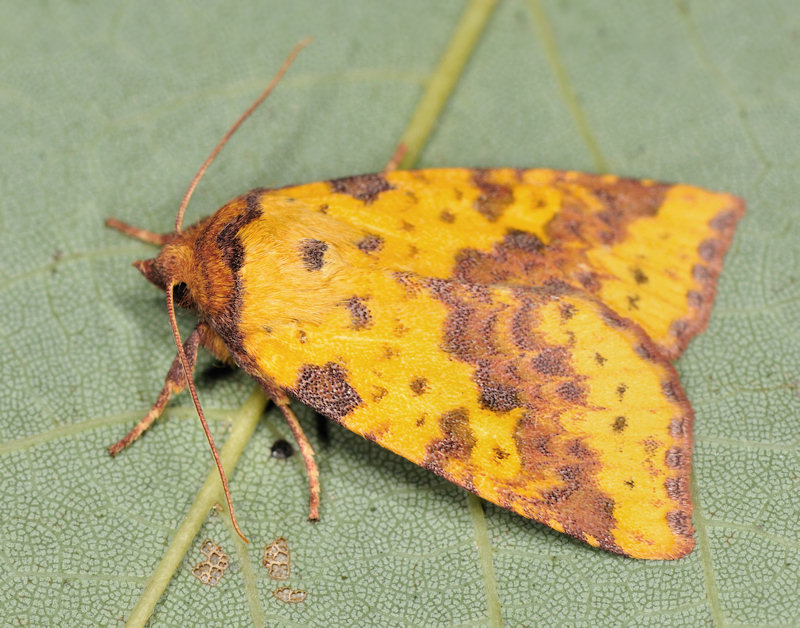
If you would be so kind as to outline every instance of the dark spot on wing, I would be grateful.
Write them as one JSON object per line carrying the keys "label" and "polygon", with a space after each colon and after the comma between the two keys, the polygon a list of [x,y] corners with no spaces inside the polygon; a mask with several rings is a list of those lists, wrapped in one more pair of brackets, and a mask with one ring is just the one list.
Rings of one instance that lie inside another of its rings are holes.
{"label": "dark spot on wing", "polygon": [[685,459],[683,451],[680,447],[672,447],[665,453],[665,463],[668,468],[675,469],[681,468],[684,464]]}
{"label": "dark spot on wing", "polygon": [[384,240],[379,236],[371,234],[368,234],[356,243],[356,245],[363,253],[370,253],[379,251],[383,248]]}
{"label": "dark spot on wing", "polygon": [[568,376],[572,371],[569,365],[570,357],[569,352],[563,347],[551,347],[542,351],[532,359],[531,363],[534,369],[539,373],[549,376]]}
{"label": "dark spot on wing", "polygon": [[585,397],[586,391],[584,387],[573,381],[566,381],[557,387],[556,391],[559,396],[566,401],[572,403],[585,404]]}
{"label": "dark spot on wing", "polygon": [[351,328],[358,330],[363,329],[369,326],[372,320],[372,316],[366,304],[366,299],[361,297],[353,296],[348,299],[344,302],[345,306],[349,311],[351,316]]}
{"label": "dark spot on wing", "polygon": [[313,271],[320,270],[324,263],[324,253],[329,248],[326,242],[314,239],[305,239],[300,241],[299,247],[305,269],[309,271]]}
{"label": "dark spot on wing", "polygon": [[643,272],[641,268],[635,267],[631,272],[634,280],[637,284],[641,285],[648,282],[649,280],[648,276]]}
{"label": "dark spot on wing", "polygon": [[426,456],[422,465],[441,474],[445,467],[448,459],[468,460],[477,441],[469,424],[469,416],[466,408],[456,408],[441,415],[439,421],[443,437],[428,445]]}
{"label": "dark spot on wing", "polygon": [[598,365],[603,366],[607,361],[607,359],[598,352],[596,352],[594,357],[595,361]]}
{"label": "dark spot on wing", "polygon": [[667,522],[672,532],[679,536],[692,538],[694,530],[692,526],[690,516],[685,512],[677,510],[669,511],[666,516]]}
{"label": "dark spot on wing", "polygon": [[409,386],[413,393],[418,396],[423,394],[427,392],[428,386],[428,382],[426,378],[422,377],[416,377],[411,380]]}
{"label": "dark spot on wing", "polygon": [[363,402],[357,391],[349,384],[346,370],[340,364],[329,362],[322,366],[306,364],[299,369],[297,380],[290,392],[301,401],[328,417],[339,421]]}
{"label": "dark spot on wing", "polygon": [[338,179],[329,182],[331,187],[334,192],[349,195],[363,202],[368,205],[374,202],[382,192],[395,189],[382,174],[369,174]]}
{"label": "dark spot on wing", "polygon": [[498,220],[508,206],[513,203],[514,198],[512,189],[507,186],[491,182],[489,175],[490,171],[482,170],[474,170],[472,177],[472,182],[479,188],[480,192],[478,198],[474,202],[475,209],[489,221],[492,222]]}
{"label": "dark spot on wing", "polygon": [[457,217],[450,210],[446,209],[441,211],[439,218],[442,222],[449,223],[453,223]]}

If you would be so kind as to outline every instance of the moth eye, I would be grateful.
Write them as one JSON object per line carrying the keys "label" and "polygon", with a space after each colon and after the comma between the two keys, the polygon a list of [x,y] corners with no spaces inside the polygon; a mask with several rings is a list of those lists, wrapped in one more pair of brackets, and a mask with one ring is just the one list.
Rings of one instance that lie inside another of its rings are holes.
{"label": "moth eye", "polygon": [[179,307],[187,309],[192,307],[193,303],[190,292],[186,283],[181,282],[174,285],[173,292],[173,297],[174,301]]}

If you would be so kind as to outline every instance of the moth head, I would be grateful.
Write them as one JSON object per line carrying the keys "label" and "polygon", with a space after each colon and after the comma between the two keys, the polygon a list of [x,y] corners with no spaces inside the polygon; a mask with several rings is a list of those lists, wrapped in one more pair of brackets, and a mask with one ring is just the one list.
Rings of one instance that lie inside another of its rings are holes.
{"label": "moth head", "polygon": [[169,244],[164,247],[159,255],[155,258],[135,261],[133,265],[149,282],[165,292],[170,283],[174,284],[173,293],[175,302],[180,308],[193,309],[194,303],[186,279],[192,275],[189,269],[191,262],[191,255],[187,248]]}

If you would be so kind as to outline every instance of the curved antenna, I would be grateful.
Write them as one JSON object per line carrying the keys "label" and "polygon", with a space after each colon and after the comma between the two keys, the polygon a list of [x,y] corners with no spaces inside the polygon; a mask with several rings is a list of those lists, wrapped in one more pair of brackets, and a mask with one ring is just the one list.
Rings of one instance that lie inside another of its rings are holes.
{"label": "curved antenna", "polygon": [[178,210],[175,225],[175,234],[181,233],[182,223],[186,208],[197,185],[209,166],[230,138],[242,124],[267,97],[284,75],[299,52],[313,40],[309,37],[296,44],[268,86],[229,129],[201,166],[186,190]]}
{"label": "curved antenna", "polygon": [[244,536],[239,527],[235,517],[227,479],[217,448],[215,444],[202,409],[191,374],[191,370],[185,353],[177,324],[174,306],[174,298],[173,291],[176,283],[172,279],[167,286],[166,291],[167,306],[170,323],[187,384],[204,432],[210,446],[219,474],[232,523],[235,530],[245,543],[249,543],[248,539]]}

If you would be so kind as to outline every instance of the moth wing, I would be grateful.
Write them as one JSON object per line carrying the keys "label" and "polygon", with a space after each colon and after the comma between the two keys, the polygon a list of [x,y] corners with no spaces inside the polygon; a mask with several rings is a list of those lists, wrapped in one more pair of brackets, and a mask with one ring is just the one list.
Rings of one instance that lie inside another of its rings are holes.
{"label": "moth wing", "polygon": [[560,280],[591,293],[614,310],[640,325],[664,354],[673,359],[681,354],[691,338],[705,328],[715,295],[717,279],[737,222],[745,209],[743,201],[731,195],[711,192],[697,187],[543,169],[524,170],[502,169],[439,169],[362,176],[271,191],[274,196],[300,200],[341,221],[361,229],[374,254],[387,267],[403,269],[425,276],[460,279],[471,283],[540,286]]}
{"label": "moth wing", "polygon": [[644,332],[591,297],[566,288],[558,292],[480,285],[365,268],[335,279],[334,285],[358,290],[317,320],[247,332],[246,349],[262,373],[301,401],[353,431],[495,503],[605,549],[641,558],[676,558],[687,553],[693,545],[688,481],[691,451],[691,412],[674,370],[659,354]]}

